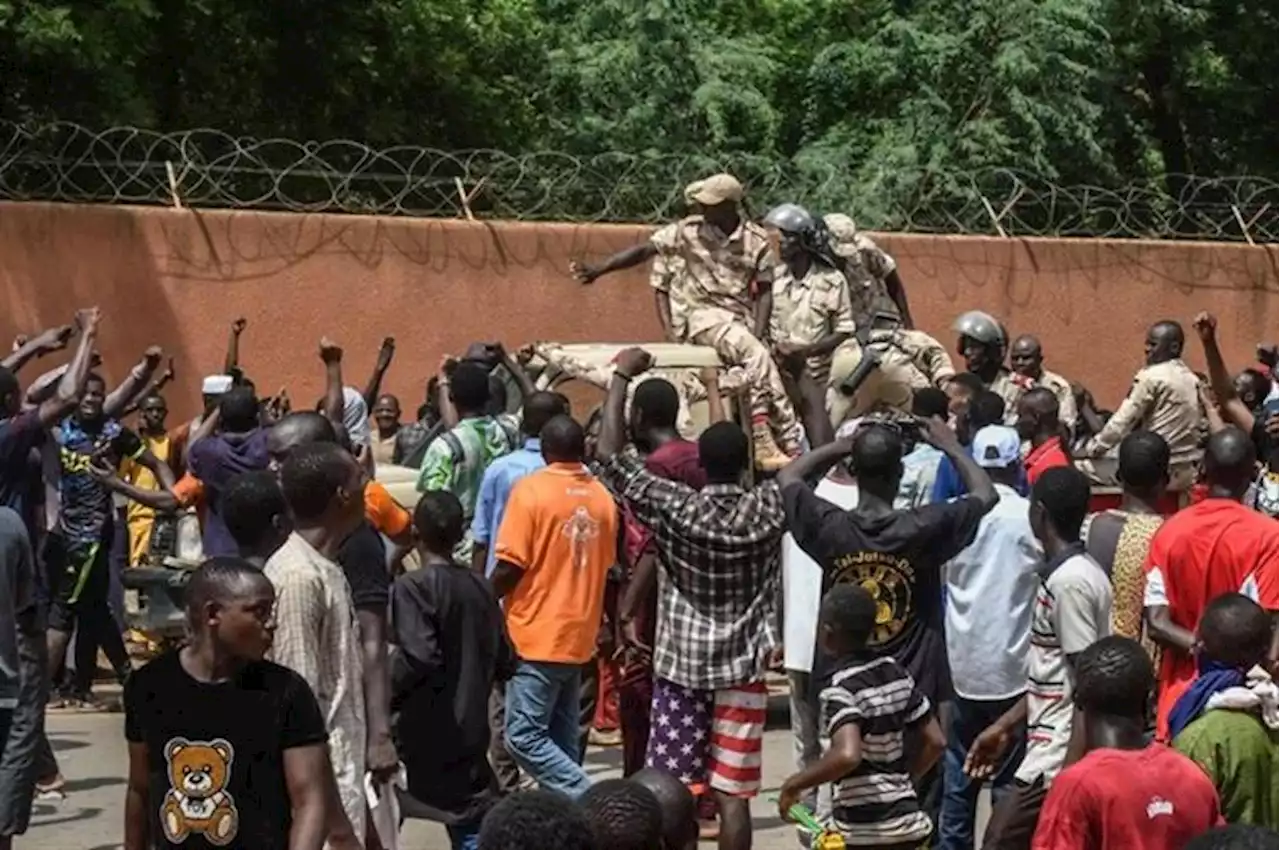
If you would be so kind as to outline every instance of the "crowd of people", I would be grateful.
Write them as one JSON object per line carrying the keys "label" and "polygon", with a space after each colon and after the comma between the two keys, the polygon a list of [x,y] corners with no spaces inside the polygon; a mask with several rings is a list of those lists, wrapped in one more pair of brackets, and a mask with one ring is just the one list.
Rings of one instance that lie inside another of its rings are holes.
{"label": "crowd of people", "polygon": [[[892,258],[843,215],[816,216],[792,203],[749,221],[739,181],[722,173],[687,187],[691,214],[600,264],[572,267],[582,284],[646,261],[666,339],[715,349],[721,367],[675,377],[642,346],[619,351],[607,368],[579,362],[555,345],[477,344],[442,364],[413,420],[382,386],[396,347],[386,339],[365,388],[347,386],[340,345],[320,340],[326,392],[313,409],[293,410],[287,393],[261,399],[239,359],[245,320],[233,323],[224,371],[202,380],[202,414],[171,429],[163,391],[176,375],[152,347],[115,389],[97,375],[98,308],[16,343],[0,372],[0,847],[25,831],[34,798],[58,796],[65,782],[43,726],[47,707],[111,708],[92,692],[100,649],[120,682],[128,756],[123,848],[372,849],[392,847],[399,816],[440,822],[457,850],[686,850],[705,838],[725,850],[750,849],[771,688],[785,673],[796,762],[776,801],[803,846],[1170,850],[1275,846],[1280,823],[1276,627],[1278,580],[1276,350],[1233,377],[1218,347],[1213,316],[1194,316],[1207,374],[1188,368],[1181,322],[1153,323],[1132,388],[1115,412],[1102,411],[1080,382],[1047,370],[1040,342],[977,310],[957,318],[952,347],[914,327],[905,285]],[[186,569],[182,638],[125,632],[120,590],[136,566]],[[594,782],[582,766],[588,743],[621,743],[623,778]],[[599,385],[605,401],[588,417],[533,367]],[[401,505],[379,479],[398,466],[415,474],[416,503]],[[70,348],[70,361],[22,386],[17,374],[35,358]],[[983,835],[976,834],[978,796],[989,785],[994,806]]]}

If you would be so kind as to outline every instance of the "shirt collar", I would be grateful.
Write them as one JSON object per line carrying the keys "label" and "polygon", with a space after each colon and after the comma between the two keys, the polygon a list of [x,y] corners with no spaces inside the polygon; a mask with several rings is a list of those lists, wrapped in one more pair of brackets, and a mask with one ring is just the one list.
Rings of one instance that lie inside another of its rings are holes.
{"label": "shirt collar", "polygon": [[585,464],[577,462],[551,462],[547,464],[546,469],[554,473],[577,475],[587,471]]}
{"label": "shirt collar", "polygon": [[523,450],[540,454],[541,452],[541,445],[540,438],[534,437],[526,439],[523,445]]}
{"label": "shirt collar", "polygon": [[1085,544],[1081,541],[1077,540],[1067,545],[1055,556],[1047,560],[1042,569],[1041,574],[1046,578],[1054,572],[1070,558],[1086,554],[1086,549]]}
{"label": "shirt collar", "polygon": [[714,246],[725,246],[742,242],[745,237],[747,221],[740,213],[737,228],[726,236],[722,236],[720,231],[704,219],[700,221],[698,231],[700,240]]}
{"label": "shirt collar", "polygon": [[706,484],[699,492],[703,494],[712,496],[731,495],[741,495],[744,491],[743,487],[738,484]]}
{"label": "shirt collar", "polygon": [[1065,446],[1062,446],[1062,438],[1058,436],[1054,436],[1039,446],[1031,449],[1028,453],[1026,461],[1029,464],[1038,459],[1043,455],[1048,453],[1056,447],[1061,446],[1065,454]]}

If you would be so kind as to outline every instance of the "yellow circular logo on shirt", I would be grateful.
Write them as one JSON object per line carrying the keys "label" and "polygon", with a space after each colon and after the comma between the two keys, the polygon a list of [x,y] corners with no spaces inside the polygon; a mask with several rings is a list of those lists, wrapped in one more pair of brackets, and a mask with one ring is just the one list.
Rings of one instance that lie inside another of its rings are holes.
{"label": "yellow circular logo on shirt", "polygon": [[876,624],[867,645],[874,646],[892,641],[902,632],[913,611],[913,569],[908,559],[884,553],[861,552],[835,559],[835,582],[840,583],[855,583],[861,585],[876,602]]}

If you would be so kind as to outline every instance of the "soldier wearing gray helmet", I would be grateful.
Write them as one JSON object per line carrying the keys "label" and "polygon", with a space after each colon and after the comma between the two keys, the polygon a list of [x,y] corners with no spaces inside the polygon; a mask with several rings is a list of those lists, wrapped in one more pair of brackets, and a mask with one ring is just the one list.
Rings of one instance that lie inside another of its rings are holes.
{"label": "soldier wearing gray helmet", "polygon": [[1004,364],[1009,335],[1000,322],[988,313],[975,310],[963,313],[953,322],[952,329],[958,334],[957,352],[965,361],[967,371],[976,375],[988,389],[1001,397],[1005,403],[1005,423],[1013,425],[1017,418],[1017,403],[1022,393],[1031,386],[1026,379],[1011,372]]}
{"label": "soldier wearing gray helmet", "polygon": [[779,248],[780,262],[774,272],[770,335],[774,350],[780,359],[799,356],[806,358],[806,367],[816,382],[825,387],[831,368],[832,352],[855,333],[855,325],[845,278],[836,268],[817,223],[808,211],[795,204],[784,204],[769,210],[764,219],[764,224],[780,233]]}

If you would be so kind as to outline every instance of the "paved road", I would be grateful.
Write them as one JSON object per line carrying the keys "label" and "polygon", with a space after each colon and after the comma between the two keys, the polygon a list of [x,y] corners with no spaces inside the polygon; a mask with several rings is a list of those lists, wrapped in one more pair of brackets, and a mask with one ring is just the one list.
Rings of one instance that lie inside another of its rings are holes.
{"label": "paved road", "polygon": [[[48,721],[50,737],[68,781],[67,799],[53,803],[37,802],[31,831],[15,843],[19,850],[119,850],[122,831],[122,808],[126,767],[126,749],[123,737],[123,716],[118,714],[50,714]],[[792,760],[791,735],[785,728],[773,728],[766,732],[764,749],[765,791],[752,804],[756,834],[755,850],[792,850],[799,847],[792,828],[779,822],[773,800],[778,787],[787,774]],[[411,822],[407,825],[405,850],[449,850],[443,828],[427,822]],[[586,761],[589,774],[600,779],[620,773],[620,750],[591,750]]]}
{"label": "paved road", "polygon": [[[117,850],[120,846],[124,787],[126,768],[126,749],[123,737],[123,714],[68,714],[53,712],[47,718],[50,737],[68,781],[67,799],[53,803],[37,802],[31,831],[17,842],[18,850]],[[790,733],[784,729],[768,731],[765,741],[765,792],[754,804],[757,850],[791,850],[798,847],[793,830],[779,822],[771,800],[785,775],[791,759]],[[449,845],[442,827],[428,822],[410,822],[406,829],[408,841],[405,850],[448,850]],[[620,774],[620,749],[590,750],[586,765],[592,777],[605,778]]]}

